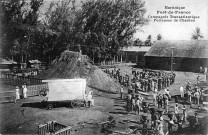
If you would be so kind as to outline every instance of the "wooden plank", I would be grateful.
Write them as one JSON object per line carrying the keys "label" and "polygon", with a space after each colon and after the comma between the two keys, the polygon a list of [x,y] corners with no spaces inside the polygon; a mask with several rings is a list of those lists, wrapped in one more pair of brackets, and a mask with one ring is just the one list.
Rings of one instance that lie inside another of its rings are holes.
{"label": "wooden plank", "polygon": [[54,135],[58,135],[61,134],[62,135],[63,132],[63,135],[69,135],[71,130],[71,127],[69,126],[67,127],[66,127],[62,129],[60,129],[60,130],[55,132]]}
{"label": "wooden plank", "polygon": [[[141,94],[147,96],[149,96],[149,94],[144,92],[138,91],[140,95]],[[135,95],[137,95],[136,93]]]}

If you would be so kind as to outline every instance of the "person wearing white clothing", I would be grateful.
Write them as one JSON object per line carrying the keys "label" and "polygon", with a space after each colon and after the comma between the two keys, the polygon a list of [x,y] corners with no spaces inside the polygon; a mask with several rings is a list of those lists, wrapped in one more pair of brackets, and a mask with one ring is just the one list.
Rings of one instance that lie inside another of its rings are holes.
{"label": "person wearing white clothing", "polygon": [[23,90],[23,98],[26,99],[27,97],[27,89],[26,85],[24,85],[22,86]]}
{"label": "person wearing white clothing", "polygon": [[175,110],[175,114],[176,116],[179,112],[179,110],[178,106],[179,108],[178,103],[176,103],[176,105],[174,109]]}
{"label": "person wearing white clothing", "polygon": [[16,97],[15,101],[16,103],[16,100],[20,99],[20,91],[18,85],[15,90]]}
{"label": "person wearing white clothing", "polygon": [[204,73],[207,73],[207,67],[204,68]]}
{"label": "person wearing white clothing", "polygon": [[156,87],[153,93],[153,97],[155,106],[156,106],[157,98],[157,90]]}
{"label": "person wearing white clothing", "polygon": [[91,105],[94,106],[94,99],[92,97],[92,91],[90,91],[87,96],[88,104],[90,108]]}
{"label": "person wearing white clothing", "polygon": [[123,99],[124,90],[123,86],[121,86],[120,93],[120,98]]}
{"label": "person wearing white clothing", "polygon": [[184,90],[183,85],[181,85],[180,90],[181,97],[184,97]]}

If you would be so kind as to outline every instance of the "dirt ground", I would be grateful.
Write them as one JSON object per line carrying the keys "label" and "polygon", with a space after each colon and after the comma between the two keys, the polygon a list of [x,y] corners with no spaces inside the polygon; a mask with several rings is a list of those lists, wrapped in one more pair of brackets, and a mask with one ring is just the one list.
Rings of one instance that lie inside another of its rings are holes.
{"label": "dirt ground", "polygon": [[[139,119],[138,115],[133,112],[126,114],[125,111],[125,100],[119,100],[119,94],[109,94],[100,92],[99,95],[94,95],[95,106],[90,108],[73,108],[60,107],[49,110],[40,106],[32,106],[23,107],[22,104],[27,103],[34,103],[41,102],[45,97],[30,97],[27,99],[22,99],[14,103],[8,103],[0,104],[0,134],[36,134],[38,130],[38,125],[43,124],[49,121],[54,120],[70,126],[73,126],[75,130],[73,134],[81,135],[104,134],[112,134],[116,131],[131,132],[136,127],[142,128],[141,124],[136,123]],[[171,95],[179,95],[179,88],[182,82],[185,85],[188,79],[192,81],[190,82],[196,83],[196,79],[199,74],[195,73],[181,72],[176,72],[176,82],[169,88]],[[109,115],[116,117],[117,125],[113,128],[107,131],[102,131],[99,122],[105,121]],[[208,116],[207,112],[199,110],[196,105],[192,108],[187,104],[186,106],[188,110],[188,116],[193,117],[196,110],[199,114],[200,121],[202,120],[204,121]],[[201,134],[201,129],[192,131],[188,127],[189,123],[187,122],[183,127],[183,134]],[[131,70],[131,67],[119,67],[124,75],[126,73],[130,74]],[[14,87],[4,85],[3,87],[1,84],[1,90],[9,90]],[[175,105],[174,100],[172,100],[169,105],[170,110],[173,110]],[[164,126],[164,132],[168,131],[167,130],[167,122]],[[176,131],[177,129],[177,125],[174,129],[174,134],[180,134]],[[179,103],[179,108],[183,107]],[[150,122],[148,126],[150,129]],[[167,116],[164,117],[167,119]]]}

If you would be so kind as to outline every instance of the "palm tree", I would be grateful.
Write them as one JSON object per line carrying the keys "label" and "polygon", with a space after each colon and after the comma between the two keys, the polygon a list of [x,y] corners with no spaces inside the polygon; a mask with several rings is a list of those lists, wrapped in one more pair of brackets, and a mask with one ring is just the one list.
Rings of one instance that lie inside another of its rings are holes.
{"label": "palm tree", "polygon": [[192,33],[192,39],[196,40],[200,40],[198,39],[203,38],[203,34],[202,36],[201,31],[199,27],[196,27],[194,33]]}

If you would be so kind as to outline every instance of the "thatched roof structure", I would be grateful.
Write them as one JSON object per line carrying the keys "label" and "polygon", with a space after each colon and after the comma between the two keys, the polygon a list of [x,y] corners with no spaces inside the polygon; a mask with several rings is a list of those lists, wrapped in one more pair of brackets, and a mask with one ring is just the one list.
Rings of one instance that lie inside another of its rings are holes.
{"label": "thatched roof structure", "polygon": [[40,73],[36,78],[43,79],[66,79],[81,78],[85,78],[87,81],[87,85],[91,88],[96,89],[102,91],[111,92],[116,93],[114,92],[119,92],[120,88],[120,85],[116,83],[116,82],[100,69],[97,67],[88,62],[87,59],[80,59],[80,55],[78,52],[74,52],[66,50],[60,56],[60,57],[54,60],[52,66],[48,69]]}
{"label": "thatched roof structure", "polygon": [[208,58],[208,40],[174,40],[166,41],[160,40],[162,41],[156,41],[152,47],[150,49],[145,55],[145,56],[162,57],[171,57],[171,48],[173,48],[173,57],[191,58]]}

